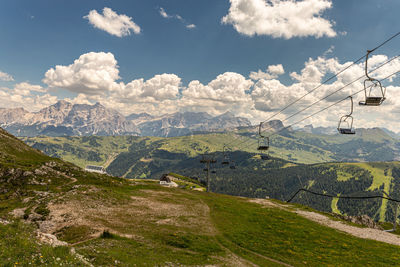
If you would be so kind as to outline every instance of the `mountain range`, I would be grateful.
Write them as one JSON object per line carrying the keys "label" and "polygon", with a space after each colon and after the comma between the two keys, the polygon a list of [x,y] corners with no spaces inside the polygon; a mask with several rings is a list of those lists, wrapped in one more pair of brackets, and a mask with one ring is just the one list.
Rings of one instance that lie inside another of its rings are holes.
{"label": "mountain range", "polygon": [[45,108],[37,112],[30,112],[22,108],[0,109],[0,126],[6,130],[17,136],[29,136],[29,137],[41,135],[54,136],[83,136],[96,135],[100,136],[117,135],[156,136],[167,137],[187,135],[198,132],[222,131],[239,127],[246,127],[251,125],[250,121],[246,118],[236,117],[230,112],[214,117],[204,112],[190,112],[167,114],[159,116],[153,116],[146,113],[136,114],[125,116],[117,111],[105,107],[99,103],[93,105],[81,104],[72,104],[66,101],[62,100],[55,104]]}

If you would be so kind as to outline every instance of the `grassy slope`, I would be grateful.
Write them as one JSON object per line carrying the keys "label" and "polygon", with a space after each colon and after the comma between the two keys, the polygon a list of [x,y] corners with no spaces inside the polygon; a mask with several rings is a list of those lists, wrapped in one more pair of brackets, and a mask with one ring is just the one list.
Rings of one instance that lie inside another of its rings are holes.
{"label": "grassy slope", "polygon": [[[105,238],[98,238],[76,245],[77,252],[92,260],[92,264],[99,265],[117,261],[121,266],[140,265],[161,265],[169,262],[174,265],[215,264],[223,264],[232,265],[229,255],[233,253],[242,258],[259,265],[264,266],[273,264],[268,258],[299,266],[307,265],[318,266],[322,264],[338,266],[371,265],[394,265],[400,258],[400,252],[397,247],[373,241],[355,238],[307,220],[293,213],[276,208],[264,208],[257,204],[251,203],[244,199],[221,195],[196,192],[179,189],[167,189],[148,183],[132,189],[128,194],[137,198],[144,197],[153,203],[168,202],[173,209],[184,203],[198,209],[208,207],[209,212],[199,213],[195,219],[189,215],[177,216],[172,213],[155,215],[150,212],[145,216],[135,216],[129,212],[119,219],[130,223],[123,226],[110,222],[107,227],[122,234]],[[156,222],[167,220],[171,223],[161,224]],[[135,236],[133,238],[120,237],[123,235]]]}
{"label": "grassy slope", "polygon": [[[71,254],[67,248],[53,248],[47,245],[39,245],[36,240],[33,233],[34,227],[22,223],[17,220],[6,225],[0,224],[0,261],[2,266],[13,266],[20,265],[24,266],[33,265],[47,264],[51,266],[60,264],[69,265],[81,266],[82,264],[75,256]],[[37,151],[26,146],[23,142],[18,140],[0,128],[0,179],[7,176],[4,171],[17,168],[23,171],[29,171],[37,166],[48,162],[52,159]],[[11,219],[9,212],[15,208],[19,208],[23,205],[20,198],[14,196],[17,192],[28,197],[28,192],[22,192],[24,188],[19,188],[20,184],[14,184],[12,180],[8,182],[0,181],[0,189],[8,188],[8,192],[3,190],[0,194],[0,218]]]}
{"label": "grassy slope", "polygon": [[[106,165],[110,163],[110,160],[120,153],[128,151],[128,147],[134,143],[138,142],[144,138],[140,138],[123,136],[89,137],[54,137],[40,136],[33,138],[23,138],[29,145],[33,145],[36,142],[46,144],[53,145],[55,150],[53,153],[56,156],[73,163],[81,167],[85,167],[87,165],[98,165],[107,167]],[[99,155],[99,161],[91,160],[88,154],[89,152],[93,152]],[[82,155],[78,156],[80,152]]]}
{"label": "grassy slope", "polygon": [[[44,261],[53,267],[61,262],[65,265],[79,265],[78,259],[65,248],[53,248],[35,243],[33,232],[36,224],[26,224],[23,219],[12,219],[8,212],[15,208],[28,207],[26,214],[30,216],[36,205],[42,206],[42,210],[48,210],[37,223],[52,221],[56,226],[52,232],[62,240],[70,243],[79,254],[96,266],[102,265],[137,266],[150,265],[192,265],[215,264],[230,266],[253,263],[263,266],[271,266],[278,265],[272,259],[298,266],[343,265],[396,265],[400,259],[400,252],[398,247],[378,242],[356,238],[310,221],[290,212],[275,208],[266,208],[254,203],[250,203],[247,199],[174,188],[164,188],[151,181],[135,182],[98,175],[85,173],[71,165],[58,160],[51,159],[27,147],[21,142],[12,138],[8,139],[3,134],[0,138],[0,144],[8,156],[0,158],[0,167],[3,172],[12,167],[33,171],[47,162],[56,162],[53,168],[59,172],[51,172],[51,168],[46,170],[51,174],[51,180],[46,184],[33,184],[30,176],[19,176],[18,186],[1,183],[1,189],[8,189],[7,197],[0,197],[0,216],[14,222],[6,226],[0,225],[4,237],[0,239],[0,261],[8,267],[17,262],[22,265]],[[48,177],[35,174],[35,179],[42,183],[48,181]],[[106,228],[111,234],[98,236]],[[64,174],[77,179],[66,179]],[[50,193],[43,197],[45,191]],[[6,160],[13,157],[13,161]]]}
{"label": "grassy slope", "polygon": [[[235,149],[239,148],[243,151],[256,153],[257,140],[253,138],[241,136],[231,133],[225,134],[211,134],[168,138],[150,137],[137,137],[132,140],[125,136],[105,137],[94,137],[100,146],[93,146],[87,141],[88,137],[47,137],[21,138],[29,145],[41,144],[53,148],[55,151],[45,151],[49,154],[60,157],[81,167],[91,164],[100,165],[104,165],[110,155],[128,151],[128,147],[134,143],[145,139],[148,146],[154,146],[155,149],[178,153],[183,153],[190,157],[209,152],[222,151],[222,147],[224,143],[233,143],[231,149]],[[313,151],[309,151],[298,149],[290,149],[296,141],[291,138],[281,136],[275,140],[277,145],[271,148],[270,155],[284,159],[288,159],[300,163],[313,163],[330,161],[334,160],[331,152],[319,148],[313,145],[306,145]],[[99,155],[100,159],[98,162],[88,159],[87,154],[91,151]],[[68,151],[64,146],[66,145],[75,148],[75,151]],[[236,147],[233,145],[243,143],[242,147]],[[79,149],[81,155],[77,154]]]}
{"label": "grassy slope", "polygon": [[[119,153],[128,151],[129,146],[144,140],[149,148],[149,155],[155,151],[168,151],[174,153],[183,153],[189,158],[207,152],[221,151],[221,144],[235,141],[235,143],[242,142],[249,140],[241,149],[248,152],[256,152],[254,140],[231,133],[226,134],[212,134],[167,138],[151,137],[147,138],[139,137],[132,138],[128,137],[59,137],[55,138],[43,137],[24,139],[27,143],[32,145],[36,142],[44,144],[51,144],[61,146],[66,145],[88,152],[80,154],[85,155],[92,151],[100,155],[100,162],[90,161],[68,151],[58,150],[57,155],[82,167],[87,164],[104,165],[108,157],[113,157]],[[338,149],[334,147],[346,147],[346,142],[353,140],[362,140],[366,142],[383,143],[394,145],[394,141],[378,129],[359,130],[357,136],[353,137],[310,135],[306,133],[298,132],[285,136],[279,136],[273,140],[273,146],[271,150],[271,156],[292,160],[296,162],[310,163],[331,161],[335,158],[332,152],[322,148]],[[385,176],[383,170],[387,167],[365,163],[331,164],[337,171],[339,181],[346,181],[352,178],[350,167],[357,166],[370,171],[374,177],[373,184],[369,190],[373,190],[383,185],[386,193],[390,193],[391,176]],[[173,166],[181,160],[171,158],[167,160],[155,157],[150,160],[136,161],[127,164],[127,168],[119,175],[123,177],[152,178],[158,175],[150,175],[146,165],[152,162],[157,163],[163,162],[169,166]],[[377,216],[380,220],[384,220],[388,202],[384,200]],[[336,208],[337,200],[332,200],[332,211],[339,212]],[[180,171],[172,168],[165,171]],[[194,175],[187,171],[185,175]],[[365,152],[361,151],[360,156]],[[126,157],[131,158],[131,154]]]}

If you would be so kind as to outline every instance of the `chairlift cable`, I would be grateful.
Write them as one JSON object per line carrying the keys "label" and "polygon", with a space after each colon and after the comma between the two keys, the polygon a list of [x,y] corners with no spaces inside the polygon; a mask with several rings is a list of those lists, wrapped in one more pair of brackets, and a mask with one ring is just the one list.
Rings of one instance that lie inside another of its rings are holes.
{"label": "chairlift cable", "polygon": [[[395,38],[400,35],[400,31],[390,37],[373,49],[371,50],[348,66],[332,76],[324,81],[316,87],[288,105],[276,113],[271,116],[266,120],[261,123],[264,123],[270,120],[276,116],[280,114],[285,110],[291,106],[295,104],[305,97],[318,89],[323,85],[330,81],[344,72],[362,60],[367,54],[375,51],[379,49]],[[294,116],[300,113],[325,99],[349,86],[360,79],[365,76],[363,76],[358,79],[343,87],[329,95],[318,101],[314,103],[310,106],[285,119],[284,121],[285,121]],[[384,63],[369,73],[371,73],[382,67],[400,56],[400,55],[399,55]],[[246,143],[252,139],[248,139],[244,141],[243,141],[236,146],[240,146],[245,143]],[[224,145],[226,146],[230,145],[236,142],[236,140],[232,140],[234,141]]]}
{"label": "chairlift cable", "polygon": [[[304,121],[326,110],[332,107],[333,106],[338,104],[344,101],[349,97],[347,95],[347,97],[340,100],[318,111],[288,126],[270,135],[270,137],[277,134],[278,133],[285,129],[287,129]],[[400,73],[400,70],[389,75],[382,79],[380,80],[382,81],[388,79],[392,76],[397,74]],[[356,92],[350,95],[352,97],[364,91],[364,89],[361,90]]]}
{"label": "chairlift cable", "polygon": [[[358,78],[352,81],[338,89],[322,98],[316,101],[304,108],[299,111],[296,112],[290,116],[281,121],[284,122],[292,118],[308,109],[317,104],[328,98],[337,93],[343,90],[349,86],[353,84],[364,77],[366,76],[363,74]],[[370,72],[368,73],[370,74],[374,72],[393,61],[394,60],[400,57],[400,55],[398,55],[383,63],[379,66]]]}
{"label": "chairlift cable", "polygon": [[[328,109],[344,101],[349,97],[347,95],[347,97],[340,100],[306,117],[298,121],[277,131],[270,135],[269,136],[270,138],[275,135],[287,129],[304,121]],[[254,141],[248,147],[257,143],[257,141],[256,140],[248,139],[247,140],[241,143],[237,146],[239,148],[246,143],[251,140]],[[399,73],[400,73],[400,70],[389,75],[382,79],[380,80],[382,81],[386,80],[395,75]],[[364,91],[364,87],[363,89],[356,92],[350,95],[352,97]]]}
{"label": "chairlift cable", "polygon": [[315,192],[307,189],[301,188],[290,198],[290,199],[285,202],[290,202],[296,197],[298,193],[302,191],[312,194],[320,196],[333,198],[346,199],[370,199],[379,198],[384,199],[395,202],[400,203],[400,200],[395,199],[388,197],[376,195],[377,196],[337,196],[329,194]]}
{"label": "chairlift cable", "polygon": [[[363,75],[349,83],[345,85],[331,93],[320,99],[314,102],[301,110],[296,112],[290,116],[281,121],[284,122],[292,118],[308,109],[324,100],[341,91],[353,84],[364,77],[364,73]],[[373,70],[369,72],[369,74],[374,72],[393,61],[394,60],[400,57],[400,55],[396,55],[398,56],[393,57],[380,65]],[[245,143],[246,143],[252,139],[248,139],[241,142],[237,145],[235,145],[240,147],[240,146]],[[236,140],[224,145],[226,146],[230,145],[236,142]],[[262,122],[261,123],[265,122],[269,120],[267,120]],[[272,127],[270,127],[266,129],[270,129]],[[388,77],[384,78],[387,79],[387,78]]]}
{"label": "chairlift cable", "polygon": [[[364,55],[345,68],[340,71],[324,81],[316,87],[299,98],[289,104],[282,109],[271,116],[266,120],[262,123],[269,121],[273,118],[280,114],[285,110],[291,106],[295,104],[306,97],[307,96],[318,89],[323,85],[330,81],[359,62],[363,59],[365,58],[368,53]],[[377,50],[396,37],[400,35],[400,32],[397,32],[397,33],[393,35],[382,43],[373,49],[368,51],[372,52]]]}
{"label": "chairlift cable", "polygon": [[[292,118],[308,109],[333,95],[338,92],[343,90],[349,86],[353,84],[364,77],[364,75],[363,75],[358,78],[347,84],[338,89],[322,98],[309,105],[301,110],[282,120],[283,123],[291,118]],[[398,55],[383,63],[370,72],[368,73],[372,73],[393,61],[394,60],[400,57],[400,55]],[[320,111],[321,112],[345,100],[343,99],[327,107]],[[235,146],[237,147],[241,147],[241,145],[250,141],[252,139],[248,139],[244,141]],[[399,72],[394,72],[396,73],[391,74],[383,79],[381,79],[381,81],[385,80]],[[277,133],[290,127],[290,126],[281,129],[274,133]],[[363,89],[356,93],[357,94],[365,90],[366,89]],[[299,123],[303,121],[302,119],[301,121],[297,123]],[[318,112],[313,115],[320,113]],[[273,134],[268,137],[275,135]],[[344,98],[347,99],[348,97]],[[311,116],[307,117],[308,118]]]}

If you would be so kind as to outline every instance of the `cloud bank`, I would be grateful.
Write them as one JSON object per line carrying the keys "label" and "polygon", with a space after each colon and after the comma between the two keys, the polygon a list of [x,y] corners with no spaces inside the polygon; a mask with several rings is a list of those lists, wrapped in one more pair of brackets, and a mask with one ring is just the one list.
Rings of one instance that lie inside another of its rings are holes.
{"label": "cloud bank", "polygon": [[0,71],[0,81],[14,81],[14,79],[11,75],[4,72]]}

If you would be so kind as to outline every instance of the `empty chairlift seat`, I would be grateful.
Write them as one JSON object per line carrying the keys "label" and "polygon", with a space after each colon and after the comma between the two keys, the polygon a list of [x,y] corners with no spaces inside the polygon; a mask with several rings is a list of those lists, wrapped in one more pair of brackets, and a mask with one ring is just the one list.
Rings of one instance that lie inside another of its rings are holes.
{"label": "empty chairlift seat", "polygon": [[[365,75],[367,78],[364,82],[364,86],[365,100],[359,102],[359,105],[366,106],[380,106],[386,98],[385,99],[386,88],[383,87],[380,81],[376,79],[369,76],[368,71],[368,59],[369,55],[372,51],[368,50],[367,52],[365,64]],[[377,93],[379,94],[377,95],[372,95],[372,92]]]}
{"label": "empty chairlift seat", "polygon": [[353,128],[353,117],[351,116],[353,112],[353,100],[352,96],[347,97],[350,98],[351,102],[351,110],[349,114],[341,117],[338,124],[338,132],[341,134],[349,135],[353,135],[355,134],[355,130]]}
{"label": "empty chairlift seat", "polygon": [[263,125],[262,121],[259,126],[259,137],[257,150],[261,152],[260,155],[262,160],[269,160],[269,156],[268,151],[270,147],[269,137],[263,135],[262,132],[262,123]]}
{"label": "empty chairlift seat", "polygon": [[226,149],[227,151],[225,144],[223,147],[223,159],[221,163],[223,165],[228,165],[230,164],[228,154],[227,156],[227,152]]}

